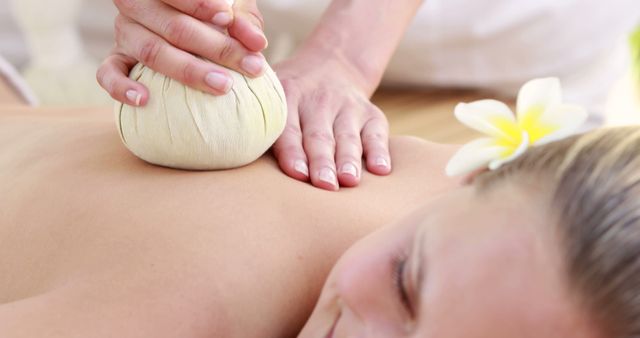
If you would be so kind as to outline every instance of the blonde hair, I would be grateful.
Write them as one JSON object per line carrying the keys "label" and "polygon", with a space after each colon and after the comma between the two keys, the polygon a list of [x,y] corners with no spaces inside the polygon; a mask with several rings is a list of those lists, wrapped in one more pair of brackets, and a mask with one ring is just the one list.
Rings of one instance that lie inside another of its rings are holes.
{"label": "blonde hair", "polygon": [[504,181],[515,182],[513,178],[529,182],[539,182],[550,191],[549,208],[557,221],[568,279],[571,288],[593,316],[601,322],[603,328],[613,336],[624,338],[640,337],[640,127],[623,127],[595,131],[531,149],[521,157],[498,170],[480,175],[473,184],[481,191]]}

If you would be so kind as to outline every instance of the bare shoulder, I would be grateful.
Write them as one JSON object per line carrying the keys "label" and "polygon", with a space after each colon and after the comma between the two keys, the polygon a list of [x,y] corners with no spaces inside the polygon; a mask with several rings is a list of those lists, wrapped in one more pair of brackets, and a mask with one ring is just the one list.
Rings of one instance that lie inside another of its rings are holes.
{"label": "bare shoulder", "polygon": [[405,210],[410,211],[445,192],[455,188],[459,185],[458,180],[445,176],[445,166],[457,147],[430,142],[419,138],[403,136],[390,138],[390,146],[392,165],[392,173],[384,178],[367,173],[363,173],[363,179],[360,187],[355,190],[354,194],[363,194],[365,198],[376,200],[372,196],[385,196],[380,209]]}
{"label": "bare shoulder", "polygon": [[395,136],[390,139],[390,148],[393,162],[395,168],[414,168],[419,167],[423,170],[428,169],[434,172],[440,172],[444,173],[444,169],[447,162],[458,148],[457,145],[440,144],[428,141],[417,137],[409,136]]}
{"label": "bare shoulder", "polygon": [[402,148],[411,148],[416,149],[421,148],[425,149],[430,148],[428,149],[447,147],[455,147],[455,146],[437,143],[429,141],[425,139],[414,136],[402,135],[395,135],[390,138],[390,146],[395,149]]}

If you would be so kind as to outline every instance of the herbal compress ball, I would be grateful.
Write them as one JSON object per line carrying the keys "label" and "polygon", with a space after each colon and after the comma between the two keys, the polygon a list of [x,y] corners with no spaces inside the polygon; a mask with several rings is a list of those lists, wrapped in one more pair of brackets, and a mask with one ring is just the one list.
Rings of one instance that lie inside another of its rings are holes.
{"label": "herbal compress ball", "polygon": [[143,107],[135,107],[120,103],[116,104],[116,119],[122,140],[128,149],[143,160],[157,165],[180,169],[197,170],[211,170],[235,168],[253,162],[268,150],[285,128],[287,110],[284,90],[272,69],[268,67],[264,76],[254,79],[248,78],[236,72],[230,71],[233,77],[234,83],[230,92],[223,96],[214,96],[188,87],[138,63],[129,77],[147,86],[150,92],[149,103]]}

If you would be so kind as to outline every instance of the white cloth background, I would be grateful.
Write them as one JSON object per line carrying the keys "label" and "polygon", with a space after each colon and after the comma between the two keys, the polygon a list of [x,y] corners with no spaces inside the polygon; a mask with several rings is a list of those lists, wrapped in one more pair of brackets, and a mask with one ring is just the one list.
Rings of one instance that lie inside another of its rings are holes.
{"label": "white cloth background", "polygon": [[0,78],[3,82],[8,84],[13,89],[15,93],[19,94],[26,103],[31,104],[37,104],[38,101],[37,98],[28,85],[20,75],[13,65],[8,62],[0,55]]}
{"label": "white cloth background", "polygon": [[[387,69],[383,82],[388,85],[444,86],[489,88],[513,96],[519,87],[532,77],[557,76],[562,80],[566,100],[586,106],[592,111],[591,124],[601,124],[601,114],[610,88],[629,66],[626,36],[629,31],[640,22],[640,1],[635,0],[426,0],[407,32]],[[295,0],[270,0],[266,12],[268,20],[267,27],[276,58],[285,56],[311,32],[311,23],[317,22],[322,9],[329,4],[329,0],[314,1],[313,5]]]}
{"label": "white cloth background", "polygon": [[[97,59],[101,59],[105,57],[113,45],[113,21],[117,12],[111,0],[85,0],[81,11],[82,13],[77,24],[88,52],[92,56]],[[11,14],[10,0],[0,0],[0,54],[2,55],[17,68],[22,69],[29,62],[29,53],[21,32]]]}
{"label": "white cloth background", "polygon": [[[627,55],[624,49],[625,36],[640,20],[640,0],[426,0],[401,43],[385,74],[384,83],[394,85],[480,87],[494,89],[511,94],[524,82],[534,77],[557,76],[562,78],[568,100],[585,105],[595,111],[599,110],[609,87],[628,65]],[[297,0],[261,0],[259,4],[264,14],[271,46],[267,54],[273,62],[287,56],[309,33],[330,1],[326,0],[303,1]],[[112,23],[116,12],[110,0],[85,0],[79,26],[90,54],[100,60],[112,46]],[[0,53],[18,67],[23,67],[29,58],[18,31],[8,14],[7,0],[0,0]]]}

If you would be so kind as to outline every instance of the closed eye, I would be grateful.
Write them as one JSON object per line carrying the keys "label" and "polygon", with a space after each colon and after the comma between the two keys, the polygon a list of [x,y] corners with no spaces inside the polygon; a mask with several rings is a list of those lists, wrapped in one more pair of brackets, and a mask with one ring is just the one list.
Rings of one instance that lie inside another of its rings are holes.
{"label": "closed eye", "polygon": [[405,279],[407,263],[407,259],[401,256],[394,259],[393,268],[393,275],[394,285],[401,303],[404,308],[413,316],[413,312],[412,305],[409,298],[408,293],[406,286]]}

